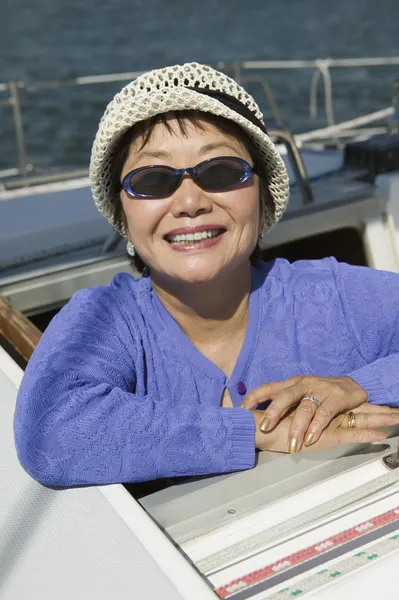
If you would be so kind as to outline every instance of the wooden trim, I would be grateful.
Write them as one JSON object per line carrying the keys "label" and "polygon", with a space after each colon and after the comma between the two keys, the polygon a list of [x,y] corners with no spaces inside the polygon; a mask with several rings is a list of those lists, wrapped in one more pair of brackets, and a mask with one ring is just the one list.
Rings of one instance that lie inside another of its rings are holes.
{"label": "wooden trim", "polygon": [[21,313],[12,307],[10,303],[4,298],[0,296],[0,332],[4,337],[19,353],[27,362],[41,337],[41,331]]}

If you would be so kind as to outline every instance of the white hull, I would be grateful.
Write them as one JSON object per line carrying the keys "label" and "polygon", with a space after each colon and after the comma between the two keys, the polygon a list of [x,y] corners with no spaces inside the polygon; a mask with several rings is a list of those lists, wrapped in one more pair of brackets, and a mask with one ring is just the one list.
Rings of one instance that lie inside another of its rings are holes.
{"label": "white hull", "polygon": [[[189,482],[166,489],[142,500],[144,507],[154,518],[154,522],[122,485],[62,490],[48,489],[31,480],[18,463],[13,445],[12,420],[15,399],[22,372],[0,347],[0,532],[0,597],[4,600],[61,600],[73,597],[102,599],[130,597],[153,600],[205,600],[224,596],[235,600],[277,598],[284,600],[303,587],[301,594],[323,600],[337,597],[372,600],[383,591],[386,597],[396,597],[399,559],[399,514],[384,529],[379,525],[371,531],[373,521],[399,507],[399,471],[388,471],[381,458],[396,449],[399,437],[367,448],[349,447],[303,457],[262,453],[258,466],[251,471]],[[338,545],[335,555],[325,540],[361,525],[353,546]],[[310,560],[297,560],[295,572],[286,560],[316,545],[319,558],[313,566]],[[276,574],[256,580],[256,574],[274,564]],[[199,573],[171,542],[170,535],[204,575]],[[157,521],[169,536],[156,526]],[[341,576],[329,576],[339,571]]]}

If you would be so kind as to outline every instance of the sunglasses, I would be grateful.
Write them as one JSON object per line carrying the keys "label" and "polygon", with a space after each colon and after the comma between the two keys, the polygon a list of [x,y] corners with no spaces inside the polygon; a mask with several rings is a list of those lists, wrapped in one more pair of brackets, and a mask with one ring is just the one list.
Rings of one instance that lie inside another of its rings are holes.
{"label": "sunglasses", "polygon": [[195,183],[204,190],[217,192],[227,190],[245,182],[256,171],[246,160],[235,157],[218,157],[203,161],[192,168],[176,169],[168,166],[158,165],[145,166],[129,172],[123,179],[122,188],[130,197],[154,199],[162,198],[170,195],[180,186],[183,176],[187,174],[191,176]]}

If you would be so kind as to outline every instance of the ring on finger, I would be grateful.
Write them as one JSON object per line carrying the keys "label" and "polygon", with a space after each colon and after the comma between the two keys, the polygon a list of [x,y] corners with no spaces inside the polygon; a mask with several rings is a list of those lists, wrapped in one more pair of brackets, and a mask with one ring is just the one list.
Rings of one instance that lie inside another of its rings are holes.
{"label": "ring on finger", "polygon": [[318,409],[321,405],[321,403],[320,401],[316,396],[312,395],[308,395],[301,399],[303,400],[301,401],[308,400],[314,403]]}
{"label": "ring on finger", "polygon": [[356,417],[355,413],[351,412],[350,411],[347,415],[347,427],[350,428],[356,428]]}

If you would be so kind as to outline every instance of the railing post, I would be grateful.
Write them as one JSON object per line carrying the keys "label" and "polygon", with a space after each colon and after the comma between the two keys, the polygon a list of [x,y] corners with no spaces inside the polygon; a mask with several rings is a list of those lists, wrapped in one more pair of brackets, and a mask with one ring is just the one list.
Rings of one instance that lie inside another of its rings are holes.
{"label": "railing post", "polygon": [[233,66],[234,73],[233,77],[238,84],[241,84],[241,62],[237,60],[238,61],[234,61]]}
{"label": "railing post", "polygon": [[[326,119],[329,126],[335,125],[334,113],[333,109],[332,86],[332,82],[330,70],[331,62],[329,59],[316,60],[316,66],[320,73],[323,77],[324,89],[324,104]],[[313,79],[311,83],[317,87],[318,77],[314,83]]]}
{"label": "railing post", "polygon": [[270,137],[278,140],[280,143],[282,140],[286,147],[288,155],[291,161],[291,165],[296,176],[296,181],[302,195],[304,205],[313,203],[313,192],[309,180],[306,168],[301,155],[296,144],[295,138],[292,135],[288,130],[269,130]]}
{"label": "railing post", "polygon": [[22,175],[26,175],[29,170],[29,166],[27,160],[26,148],[20,102],[20,87],[17,81],[8,81],[9,95],[9,99],[12,109],[13,117],[16,139],[18,156],[19,170]]}
{"label": "railing post", "polygon": [[317,95],[318,85],[321,73],[318,67],[313,71],[310,86],[309,110],[310,118],[315,119],[317,118],[318,110],[317,99]]}

